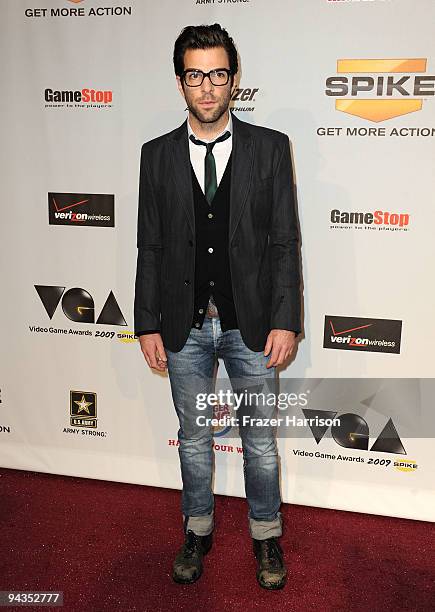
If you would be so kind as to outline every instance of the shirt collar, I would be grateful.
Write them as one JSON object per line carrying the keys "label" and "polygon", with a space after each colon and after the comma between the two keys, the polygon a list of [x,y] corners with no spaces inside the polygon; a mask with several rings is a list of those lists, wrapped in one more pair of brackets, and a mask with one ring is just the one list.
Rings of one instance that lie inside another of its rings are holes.
{"label": "shirt collar", "polygon": [[[229,113],[229,119],[226,126],[222,131],[222,132],[217,135],[212,139],[211,140],[207,140],[203,138],[200,139],[205,142],[210,142],[214,140],[227,131],[229,131],[231,135],[233,134],[232,115],[230,110]],[[188,138],[192,134],[197,138],[198,138],[192,129],[190,125],[189,118],[187,118],[187,120]]]}

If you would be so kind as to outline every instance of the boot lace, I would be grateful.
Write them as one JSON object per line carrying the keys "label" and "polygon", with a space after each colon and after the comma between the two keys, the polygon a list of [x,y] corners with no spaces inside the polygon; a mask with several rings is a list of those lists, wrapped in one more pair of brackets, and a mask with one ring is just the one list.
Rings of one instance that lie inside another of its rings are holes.
{"label": "boot lace", "polygon": [[187,558],[191,558],[195,553],[198,549],[199,545],[199,539],[193,531],[188,530],[186,536],[184,547],[185,552],[184,556]]}
{"label": "boot lace", "polygon": [[281,565],[282,561],[282,555],[280,547],[278,543],[275,538],[271,538],[264,541],[264,550],[265,556],[268,562],[272,565]]}

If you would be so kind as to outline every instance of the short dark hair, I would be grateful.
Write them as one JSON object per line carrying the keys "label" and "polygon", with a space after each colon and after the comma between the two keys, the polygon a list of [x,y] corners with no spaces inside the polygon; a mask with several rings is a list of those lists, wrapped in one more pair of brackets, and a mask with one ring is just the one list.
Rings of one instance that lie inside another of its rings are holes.
{"label": "short dark hair", "polygon": [[180,77],[184,70],[184,54],[187,49],[205,49],[217,47],[223,47],[227,52],[232,78],[238,72],[238,64],[237,51],[232,38],[228,34],[226,30],[216,23],[211,25],[187,26],[183,29],[175,42],[173,58],[175,74]]}

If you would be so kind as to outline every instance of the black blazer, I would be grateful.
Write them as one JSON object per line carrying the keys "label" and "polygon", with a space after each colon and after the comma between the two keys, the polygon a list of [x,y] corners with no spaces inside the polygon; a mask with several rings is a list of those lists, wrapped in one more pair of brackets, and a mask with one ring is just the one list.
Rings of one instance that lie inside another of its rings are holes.
{"label": "black blazer", "polygon": [[[278,131],[243,122],[232,113],[233,135],[230,197],[229,250],[232,287],[239,328],[245,344],[253,351],[263,351],[268,333],[272,328],[301,331],[300,314],[301,310],[298,236],[292,166],[288,136]],[[194,303],[195,221],[191,170],[186,119],[181,126],[142,145],[140,168],[137,238],[138,253],[134,303],[135,331],[160,330],[164,346],[175,353],[182,349],[191,331]]]}

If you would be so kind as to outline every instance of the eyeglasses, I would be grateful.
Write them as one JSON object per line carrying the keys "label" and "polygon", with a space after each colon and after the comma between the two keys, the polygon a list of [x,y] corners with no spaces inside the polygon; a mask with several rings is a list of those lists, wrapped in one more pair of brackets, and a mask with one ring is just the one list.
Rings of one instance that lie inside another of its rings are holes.
{"label": "eyeglasses", "polygon": [[222,86],[228,83],[230,75],[232,74],[230,70],[226,68],[217,68],[205,73],[201,70],[189,69],[184,71],[181,76],[187,86],[192,87],[196,87],[201,85],[205,77],[209,77],[212,84],[216,86]]}

